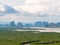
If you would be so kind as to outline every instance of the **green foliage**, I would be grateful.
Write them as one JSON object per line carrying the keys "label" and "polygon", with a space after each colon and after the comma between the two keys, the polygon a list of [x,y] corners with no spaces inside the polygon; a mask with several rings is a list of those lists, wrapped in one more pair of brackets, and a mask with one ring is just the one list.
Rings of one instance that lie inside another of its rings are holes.
{"label": "green foliage", "polygon": [[[41,40],[39,41],[44,42],[51,41],[60,40],[60,34],[58,33],[41,33],[37,32],[39,33],[27,32],[20,32],[8,30],[7,31],[5,30],[0,30],[0,45],[19,45],[23,42],[34,40]],[[44,45],[44,44],[32,43],[30,44],[33,45]],[[60,45],[60,43],[55,43],[53,44],[47,44],[49,45]],[[45,45],[46,45],[46,44],[45,44]]]}

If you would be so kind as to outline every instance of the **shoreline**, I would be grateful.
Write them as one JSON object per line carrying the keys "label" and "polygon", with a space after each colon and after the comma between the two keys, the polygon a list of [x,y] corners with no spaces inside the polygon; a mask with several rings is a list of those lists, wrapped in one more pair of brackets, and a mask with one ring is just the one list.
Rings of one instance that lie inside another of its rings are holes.
{"label": "shoreline", "polygon": [[53,32],[60,33],[60,28],[47,28],[44,30],[27,30],[17,29],[13,31],[31,31],[42,32]]}

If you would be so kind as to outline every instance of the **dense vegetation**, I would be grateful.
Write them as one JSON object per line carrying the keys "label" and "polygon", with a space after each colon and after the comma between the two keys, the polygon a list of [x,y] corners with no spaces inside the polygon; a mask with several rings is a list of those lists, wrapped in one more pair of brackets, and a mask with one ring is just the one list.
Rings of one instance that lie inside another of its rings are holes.
{"label": "dense vegetation", "polygon": [[[0,45],[21,45],[22,41],[23,42],[35,40],[40,40],[38,41],[42,42],[55,41],[60,41],[60,35],[59,33],[43,33],[37,32],[39,33],[29,32],[23,32],[11,31],[7,30],[9,31],[4,30],[0,30]],[[31,43],[31,45],[60,45],[60,42],[59,43],[49,44],[40,44],[37,42],[35,43]]]}

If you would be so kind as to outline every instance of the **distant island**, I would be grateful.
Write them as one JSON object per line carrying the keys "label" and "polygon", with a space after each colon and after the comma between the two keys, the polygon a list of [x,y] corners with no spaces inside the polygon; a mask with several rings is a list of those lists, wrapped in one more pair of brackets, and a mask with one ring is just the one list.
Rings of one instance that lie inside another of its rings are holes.
{"label": "distant island", "polygon": [[18,29],[26,27],[26,28],[33,27],[39,27],[52,28],[60,28],[60,22],[54,23],[50,23],[45,21],[41,22],[43,21],[36,21],[36,22],[32,24],[33,23],[26,23],[24,24],[20,22],[15,23],[15,21],[11,21],[10,23],[0,24],[0,28],[13,28]]}

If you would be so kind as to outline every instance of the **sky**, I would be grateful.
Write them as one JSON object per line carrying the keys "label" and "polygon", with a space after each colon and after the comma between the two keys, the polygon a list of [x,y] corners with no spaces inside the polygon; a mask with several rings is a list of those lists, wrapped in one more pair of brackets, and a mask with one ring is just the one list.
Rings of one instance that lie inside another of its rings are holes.
{"label": "sky", "polygon": [[32,23],[36,21],[43,21],[56,22],[60,22],[60,0],[0,0],[0,22],[9,22],[14,20],[14,21],[18,22],[19,20],[19,22]]}

